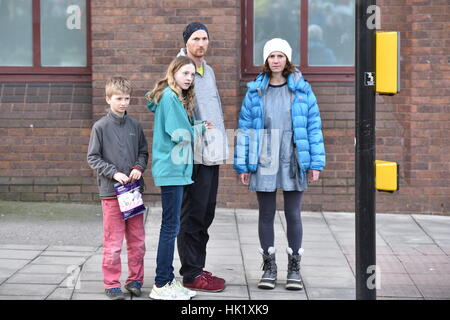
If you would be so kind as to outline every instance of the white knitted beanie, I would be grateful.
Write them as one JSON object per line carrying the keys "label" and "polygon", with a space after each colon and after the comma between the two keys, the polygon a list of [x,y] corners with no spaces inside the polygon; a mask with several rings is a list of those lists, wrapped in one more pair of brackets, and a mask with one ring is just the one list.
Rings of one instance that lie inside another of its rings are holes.
{"label": "white knitted beanie", "polygon": [[289,61],[291,61],[292,55],[292,49],[288,42],[287,41],[280,38],[273,38],[265,43],[263,51],[263,58],[264,63],[265,63],[268,57],[272,52],[276,52],[276,51],[284,53]]}

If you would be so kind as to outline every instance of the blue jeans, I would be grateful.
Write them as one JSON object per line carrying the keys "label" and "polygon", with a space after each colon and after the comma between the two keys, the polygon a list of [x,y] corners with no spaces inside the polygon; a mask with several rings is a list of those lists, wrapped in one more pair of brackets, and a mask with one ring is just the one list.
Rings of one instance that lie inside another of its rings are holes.
{"label": "blue jeans", "polygon": [[174,278],[173,257],[174,259],[175,240],[179,232],[180,226],[180,217],[184,186],[161,186],[162,210],[163,208],[161,226],[157,254],[157,264],[155,282],[156,286],[161,287],[172,281]]}

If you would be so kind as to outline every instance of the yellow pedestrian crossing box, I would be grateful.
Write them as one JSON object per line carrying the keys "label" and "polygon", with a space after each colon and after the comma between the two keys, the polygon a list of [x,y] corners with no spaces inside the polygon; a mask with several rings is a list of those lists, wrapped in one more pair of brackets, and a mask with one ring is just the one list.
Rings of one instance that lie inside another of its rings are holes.
{"label": "yellow pedestrian crossing box", "polygon": [[375,88],[376,92],[382,94],[393,95],[400,92],[400,32],[376,32],[376,68],[375,77],[376,75]]}
{"label": "yellow pedestrian crossing box", "polygon": [[375,160],[375,186],[378,191],[382,191],[393,192],[399,189],[399,172],[398,168],[399,166],[397,162],[379,160]]}

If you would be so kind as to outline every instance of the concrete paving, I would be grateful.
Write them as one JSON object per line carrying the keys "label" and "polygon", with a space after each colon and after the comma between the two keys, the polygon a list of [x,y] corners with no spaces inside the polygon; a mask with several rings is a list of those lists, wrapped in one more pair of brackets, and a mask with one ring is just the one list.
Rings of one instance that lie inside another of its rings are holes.
{"label": "concrete paving", "polygon": [[[302,259],[301,270],[305,286],[303,291],[288,291],[284,288],[287,266],[286,222],[282,211],[277,212],[275,224],[275,246],[277,250],[278,282],[275,290],[261,290],[256,287],[262,273],[257,230],[258,210],[230,209],[217,209],[216,218],[210,229],[206,269],[226,279],[227,287],[222,293],[198,293],[194,300],[352,300],[356,298],[355,287],[354,213],[318,212],[303,212],[303,247],[305,251]],[[25,221],[27,235],[16,230],[0,241],[0,300],[103,300],[108,299],[103,292],[101,265],[102,252],[101,239],[102,228],[101,219],[97,210],[90,218],[80,222],[80,216],[71,215],[80,225],[74,224],[75,232],[71,227],[71,220],[65,217],[54,225],[47,223],[47,218],[35,219],[36,230],[49,235],[56,225],[63,229],[53,237],[40,237],[32,234],[33,230],[29,220]],[[377,299],[450,299],[450,217],[423,215],[377,214],[377,265],[379,269]],[[137,298],[126,295],[128,299],[147,300],[154,281],[156,253],[162,209],[158,207],[151,207],[146,218],[146,236],[145,277],[142,297]],[[0,218],[2,234],[12,227],[18,228],[20,222],[3,213]],[[121,281],[126,280],[127,264],[125,245],[121,254],[123,275]],[[180,262],[176,252],[174,262],[177,278]],[[71,234],[69,228],[74,233],[87,230],[86,234]]]}

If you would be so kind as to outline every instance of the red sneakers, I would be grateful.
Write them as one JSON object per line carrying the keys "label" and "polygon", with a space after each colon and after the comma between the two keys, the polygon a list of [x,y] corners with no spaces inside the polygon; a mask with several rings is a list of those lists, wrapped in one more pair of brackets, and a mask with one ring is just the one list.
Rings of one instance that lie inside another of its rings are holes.
{"label": "red sneakers", "polygon": [[209,292],[219,292],[224,290],[225,286],[225,280],[221,278],[213,276],[209,271],[203,271],[200,275],[196,277],[192,283],[183,283],[184,287],[189,288],[187,289]]}
{"label": "red sneakers", "polygon": [[215,277],[217,276],[212,276],[212,273],[208,271],[204,270],[203,269],[202,274],[203,274],[207,277],[211,278],[212,280],[220,283],[225,284],[225,280],[223,278]]}

